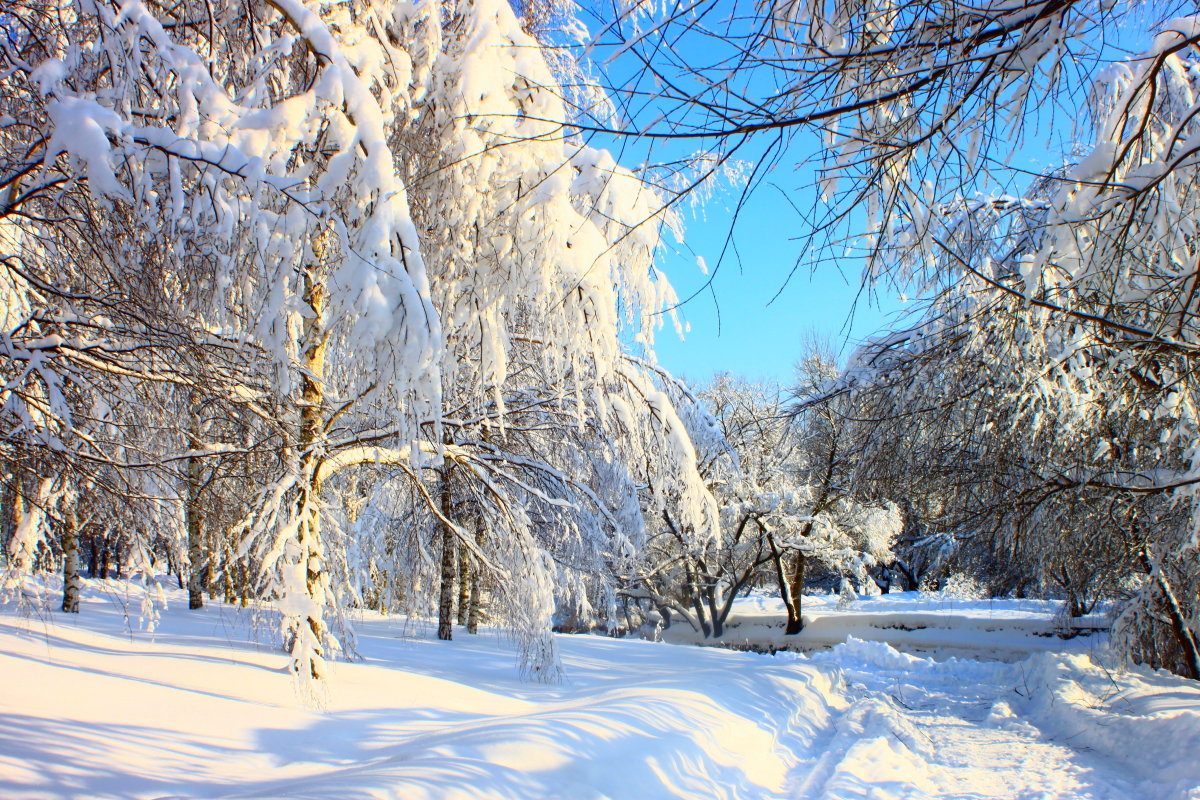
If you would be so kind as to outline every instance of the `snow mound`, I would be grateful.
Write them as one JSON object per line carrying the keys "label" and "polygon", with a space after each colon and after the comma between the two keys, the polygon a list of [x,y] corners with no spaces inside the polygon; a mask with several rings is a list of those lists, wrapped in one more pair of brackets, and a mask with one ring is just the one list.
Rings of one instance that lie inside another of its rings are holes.
{"label": "snow mound", "polygon": [[818,660],[831,660],[854,663],[861,667],[876,667],[887,669],[915,670],[928,666],[931,662],[927,659],[920,658],[900,651],[885,642],[863,640],[850,635],[845,643],[835,646],[829,654],[818,653],[813,657]]}
{"label": "snow mound", "polygon": [[1048,734],[1070,741],[1075,748],[1088,748],[1146,780],[1175,786],[1178,798],[1200,797],[1200,686],[1164,672],[1135,667],[1118,673],[1101,668],[1086,654],[1045,654],[1036,655],[1023,664],[1028,692],[1024,710],[1027,718]]}

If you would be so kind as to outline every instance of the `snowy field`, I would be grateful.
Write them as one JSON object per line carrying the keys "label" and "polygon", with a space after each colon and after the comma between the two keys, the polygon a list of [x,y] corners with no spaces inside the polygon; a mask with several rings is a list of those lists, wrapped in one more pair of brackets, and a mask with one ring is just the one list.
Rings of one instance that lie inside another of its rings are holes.
{"label": "snowy field", "polygon": [[[31,604],[0,609],[0,798],[45,798],[439,798],[876,798],[1200,800],[1200,686],[1163,673],[1106,673],[1087,652],[1038,652],[1019,662],[923,658],[899,652],[885,642],[850,641],[810,655],[785,652],[775,656],[590,636],[559,636],[566,679],[553,687],[519,681],[509,645],[495,632],[436,642],[426,626],[373,616],[359,622],[361,662],[335,664],[323,711],[299,702],[280,652],[254,643],[243,613],[219,604],[191,613],[182,594],[172,592],[153,633],[143,630],[141,589],[117,582],[88,582],[82,614],[75,618]],[[1028,606],[998,614],[1046,616]]]}

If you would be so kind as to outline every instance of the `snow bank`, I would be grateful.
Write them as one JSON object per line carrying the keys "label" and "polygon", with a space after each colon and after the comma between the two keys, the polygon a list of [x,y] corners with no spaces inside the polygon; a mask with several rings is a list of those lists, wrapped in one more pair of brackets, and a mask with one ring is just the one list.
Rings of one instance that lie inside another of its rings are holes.
{"label": "snow bank", "polygon": [[1072,747],[1092,749],[1106,761],[1115,762],[1145,780],[1174,786],[1176,798],[1200,798],[1200,684],[1186,681],[1168,673],[1136,667],[1122,672],[1111,672],[1097,665],[1087,654],[1041,654],[1022,664],[1024,689],[1023,711],[1030,721],[1049,734],[1071,742]]}

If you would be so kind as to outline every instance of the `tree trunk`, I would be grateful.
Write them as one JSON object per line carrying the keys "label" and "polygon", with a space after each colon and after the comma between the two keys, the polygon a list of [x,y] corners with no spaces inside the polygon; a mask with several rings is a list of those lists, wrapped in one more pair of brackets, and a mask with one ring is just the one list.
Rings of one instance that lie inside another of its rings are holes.
{"label": "tree trunk", "polygon": [[[202,520],[200,505],[201,467],[199,458],[193,457],[188,459],[186,479],[187,494],[185,508],[186,525],[188,540],[189,574],[188,583],[188,608],[194,610],[204,607],[203,592],[205,588],[206,564]],[[198,417],[193,415],[192,446],[196,448],[199,444]]]}
{"label": "tree trunk", "polygon": [[82,581],[79,573],[80,561],[80,546],[77,514],[73,507],[65,512],[62,543],[63,555],[63,590],[62,611],[68,613],[79,613],[79,601]]}
{"label": "tree trunk", "polygon": [[203,585],[208,595],[209,599],[213,599],[217,593],[218,574],[217,565],[218,543],[216,534],[212,526],[208,526],[205,545],[207,556],[205,560],[205,571],[203,579]]}
{"label": "tree trunk", "polygon": [[800,611],[800,598],[793,596],[784,561],[784,553],[778,548],[773,536],[767,533],[767,540],[771,550],[771,562],[775,569],[776,579],[781,598],[784,604],[786,613],[785,634],[793,634],[798,632],[802,626]]}
{"label": "tree trunk", "polygon": [[696,617],[697,623],[700,627],[702,634],[704,638],[710,638],[712,634],[711,628],[707,620],[698,584],[693,571],[689,564],[686,568],[686,577],[688,590]]}
{"label": "tree trunk", "polygon": [[719,637],[723,634],[724,622],[724,615],[721,614],[714,584],[711,580],[704,586],[704,597],[709,610],[709,618],[711,622],[712,630],[712,634],[714,638]]}
{"label": "tree trunk", "polygon": [[458,547],[458,580],[457,623],[460,627],[467,625],[470,609],[470,599],[472,591],[471,554],[465,547]]}
{"label": "tree trunk", "polygon": [[793,569],[788,576],[788,590],[792,602],[788,609],[789,613],[784,635],[793,635],[798,633],[803,629],[802,608],[802,599],[805,581],[806,555],[801,551],[796,551]]}
{"label": "tree trunk", "polygon": [[669,607],[663,604],[656,604],[656,607],[660,615],[662,622],[662,630],[666,630],[670,628],[672,623],[671,610]]}
{"label": "tree trunk", "polygon": [[103,581],[108,579],[111,566],[111,548],[109,544],[110,535],[106,533],[103,538],[103,548],[100,560],[100,577]]}
{"label": "tree trunk", "polygon": [[9,543],[13,534],[14,527],[13,518],[13,508],[15,475],[5,472],[3,462],[0,462],[0,553],[7,553]]}
{"label": "tree trunk", "polygon": [[301,361],[301,394],[298,444],[300,473],[308,482],[297,499],[299,557],[305,573],[305,592],[316,609],[308,614],[305,621],[311,635],[309,648],[306,652],[293,649],[293,668],[300,672],[308,671],[312,678],[320,679],[327,631],[323,619],[327,579],[324,570],[319,508],[322,486],[318,476],[321,459],[320,448],[325,419],[324,370],[330,333],[327,324],[328,289],[326,283],[330,242],[334,234],[331,226],[325,226],[312,240],[313,259],[303,270],[303,299],[309,310],[303,321]]}
{"label": "tree trunk", "polygon": [[[474,635],[477,631],[481,615],[482,590],[479,571],[477,567],[472,572],[469,599],[469,607],[466,624],[468,633]],[[475,541],[477,548],[482,549],[485,541],[486,529],[481,517],[477,522]]]}
{"label": "tree trunk", "polygon": [[221,584],[225,603],[234,604],[237,600],[235,581],[236,576],[235,571],[238,565],[233,559],[231,544],[227,541],[223,544],[222,557]]}
{"label": "tree trunk", "polygon": [[876,582],[882,595],[888,595],[894,579],[893,570],[889,567],[883,567],[880,572],[880,578]]}
{"label": "tree trunk", "polygon": [[99,568],[99,548],[96,535],[93,533],[89,538],[90,547],[89,550],[89,572],[88,577],[91,579],[96,579]]}
{"label": "tree trunk", "polygon": [[1170,621],[1173,636],[1181,652],[1184,669],[1181,674],[1194,680],[1200,679],[1200,642],[1189,627],[1182,609],[1167,576],[1163,573],[1161,564],[1153,560],[1147,550],[1143,549],[1141,553],[1142,562],[1163,595],[1164,603]]}
{"label": "tree trunk", "polygon": [[454,533],[449,521],[453,512],[450,479],[451,468],[447,466],[441,470],[440,502],[443,519],[441,523],[441,582],[440,589],[437,638],[441,640],[448,641],[452,639],[452,630],[454,614],[455,584],[457,570],[456,559],[456,543]]}
{"label": "tree trunk", "polygon": [[250,594],[250,581],[249,568],[244,560],[237,561],[237,573],[238,578],[236,588],[237,601],[242,608],[248,607],[248,601]]}
{"label": "tree trunk", "polygon": [[6,555],[9,566],[16,572],[21,573],[29,570],[32,562],[32,553],[28,552],[26,543],[23,539],[23,531],[30,522],[28,518],[31,512],[28,506],[28,502],[22,489],[20,477],[14,475],[12,491],[10,495],[11,503],[11,534],[6,544]]}

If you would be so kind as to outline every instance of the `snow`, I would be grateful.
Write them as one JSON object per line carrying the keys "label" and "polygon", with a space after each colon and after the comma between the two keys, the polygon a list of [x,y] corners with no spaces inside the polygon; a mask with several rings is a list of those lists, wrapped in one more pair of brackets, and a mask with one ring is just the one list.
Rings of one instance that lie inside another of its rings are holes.
{"label": "snow", "polygon": [[[967,599],[940,592],[895,592],[887,595],[863,596],[846,605],[837,594],[804,596],[801,607],[804,627],[798,635],[784,635],[785,609],[778,597],[756,593],[736,600],[720,643],[745,649],[814,651],[841,643],[850,636],[869,641],[885,642],[897,649],[940,657],[954,655],[1010,661],[1038,652],[1065,650],[1094,651],[1105,643],[1109,619],[1098,613],[1065,622],[1060,615],[1061,602],[1023,599]],[[677,643],[707,643],[684,623],[677,622],[661,634],[665,640]]]}
{"label": "snow", "polygon": [[110,164],[111,152],[107,134],[120,130],[122,122],[116,113],[92,100],[75,97],[50,100],[45,107],[53,126],[53,134],[46,146],[44,160],[48,165],[61,154],[68,153],[86,167],[90,188],[97,196],[108,194],[121,196],[125,194]]}
{"label": "snow", "polygon": [[[950,659],[942,662],[901,654],[884,643],[853,640],[811,658],[814,664],[834,664],[843,674],[850,705],[838,719],[822,759],[809,782],[822,781],[826,797],[1075,798],[1191,798],[1200,796],[1200,776],[1197,772],[1200,739],[1194,726],[1200,719],[1200,687],[1170,677],[1170,689],[1159,683],[1164,678],[1142,670],[1118,676],[1097,667],[1088,656],[1042,653],[1015,664]],[[1121,693],[1167,695],[1171,711],[1122,708]],[[1067,676],[1110,686],[1105,697],[1073,695]],[[1120,725],[1126,711],[1146,728],[1140,735]],[[1077,716],[1091,712],[1095,718],[1079,726]],[[1159,750],[1169,737],[1177,746]],[[1149,750],[1165,754],[1160,763]]]}
{"label": "snow", "polygon": [[[518,679],[509,642],[493,632],[436,642],[429,623],[371,614],[358,621],[360,663],[334,663],[320,709],[298,699],[282,652],[254,641],[251,613],[217,603],[187,612],[185,594],[171,588],[154,633],[140,628],[138,610],[161,591],[125,581],[86,581],[79,617],[54,612],[55,581],[27,582],[24,601],[0,609],[0,796],[7,798],[478,798],[1069,798],[1177,800],[1200,797],[1200,686],[1144,669],[1110,674],[1081,653],[1040,653],[1017,663],[918,657],[856,638],[814,655],[749,653],[592,636],[557,636],[566,678],[556,686]],[[1015,620],[1038,612],[1019,603],[1001,610]]]}

